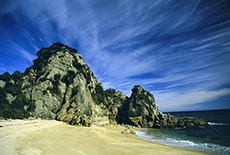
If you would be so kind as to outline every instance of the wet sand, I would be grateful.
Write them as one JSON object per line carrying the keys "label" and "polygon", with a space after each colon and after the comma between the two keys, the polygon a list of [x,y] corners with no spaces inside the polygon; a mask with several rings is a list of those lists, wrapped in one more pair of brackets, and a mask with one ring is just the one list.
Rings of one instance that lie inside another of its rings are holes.
{"label": "wet sand", "polygon": [[129,134],[122,134],[122,132],[126,127],[118,125],[113,125],[105,127],[91,126],[93,127],[83,127],[71,126],[66,124],[62,122],[51,120],[15,120],[7,121],[3,120],[5,121],[0,121],[0,154],[3,155],[13,154],[38,155],[62,155],[91,154],[120,154],[171,154],[184,154],[210,154],[205,152],[179,147],[171,146],[149,141],[141,139],[135,135]]}

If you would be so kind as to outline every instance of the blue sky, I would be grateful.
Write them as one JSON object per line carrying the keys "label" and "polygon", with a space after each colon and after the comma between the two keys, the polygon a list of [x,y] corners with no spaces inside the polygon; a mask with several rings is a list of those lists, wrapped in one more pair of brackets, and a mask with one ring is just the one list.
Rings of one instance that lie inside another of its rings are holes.
{"label": "blue sky", "polygon": [[24,72],[28,66],[32,65],[32,60],[37,58],[36,52],[43,47],[47,47],[56,42],[61,42],[77,49],[95,74],[101,81],[106,89],[110,87],[123,91],[127,95],[131,95],[131,88],[135,85],[140,84],[154,95],[157,103],[161,111],[183,111],[198,110],[221,109],[230,109],[230,1],[226,0],[182,0],[178,1],[168,0],[116,0],[112,1],[104,0],[38,0],[0,0],[0,74],[7,71],[11,73],[17,70]]}

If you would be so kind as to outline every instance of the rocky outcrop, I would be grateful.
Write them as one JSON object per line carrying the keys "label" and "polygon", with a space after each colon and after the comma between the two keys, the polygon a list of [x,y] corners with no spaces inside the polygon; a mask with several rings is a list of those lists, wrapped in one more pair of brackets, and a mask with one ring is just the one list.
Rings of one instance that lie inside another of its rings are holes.
{"label": "rocky outcrop", "polygon": [[196,117],[184,117],[182,118],[173,116],[169,114],[164,114],[160,112],[156,117],[156,121],[153,127],[156,128],[195,128],[201,126],[207,125],[207,121],[204,120],[200,118]]}
{"label": "rocky outcrop", "polygon": [[155,102],[153,95],[146,91],[142,86],[138,85],[139,86],[134,86],[133,90],[132,88],[132,93],[130,97],[125,102],[123,106],[119,108],[119,111],[117,119],[118,123],[121,123],[133,125],[141,127],[146,127],[150,128],[153,127],[155,121],[155,117],[158,113],[158,107]]}
{"label": "rocky outcrop", "polygon": [[207,121],[204,120],[200,118],[194,117],[184,117],[182,118],[173,116],[169,114],[163,114],[162,112],[158,113],[158,107],[155,102],[155,100],[152,94],[146,91],[143,87],[138,85],[133,87],[131,97],[126,100],[123,106],[120,107],[119,110],[117,117],[117,122],[121,124],[126,124],[147,128],[193,128],[201,126],[207,125]]}
{"label": "rocky outcrop", "polygon": [[[17,118],[25,112],[24,109],[30,112],[28,116],[38,117],[44,119],[55,119],[66,122],[70,124],[74,124],[88,126],[91,124],[95,117],[101,117],[108,116],[108,109],[103,109],[97,105],[92,96],[92,94],[97,97],[98,93],[97,91],[98,87],[103,90],[101,82],[96,78],[91,70],[85,63],[82,57],[77,50],[60,43],[54,43],[53,45],[47,48],[43,48],[37,52],[38,58],[34,60],[34,64],[26,69],[25,73],[17,72],[11,76],[8,72],[0,76],[0,81],[1,89],[0,87],[1,102],[4,102],[4,106],[1,105],[0,115],[10,117],[13,115],[4,115],[6,108],[11,112],[13,107],[16,110],[21,109],[16,117]],[[31,109],[24,101],[28,101],[33,105]],[[9,109],[7,105],[12,105]],[[2,88],[6,87],[6,89]]]}
{"label": "rocky outcrop", "polygon": [[101,82],[96,78],[91,70],[87,65],[77,50],[60,43],[54,43],[53,45],[47,48],[43,48],[37,52],[38,58],[33,61],[34,64],[26,69],[25,73],[21,73],[17,71],[11,75],[7,72],[0,76],[0,116],[15,118],[22,118],[31,116],[46,119],[56,119],[72,125],[78,125],[89,126],[92,124],[106,124],[107,122],[114,123],[127,124],[140,127],[151,128],[153,127],[158,128],[192,127],[194,127],[207,124],[207,122],[199,118],[193,118],[189,117],[183,118],[178,118],[168,114],[158,113],[158,107],[152,94],[147,91],[140,85],[136,86],[132,89],[132,93],[130,97],[128,97],[120,91],[117,91],[111,88],[106,90],[104,90]]}
{"label": "rocky outcrop", "polygon": [[50,48],[44,48],[37,52],[38,59],[34,60],[34,65],[26,70],[26,76],[22,79],[24,79],[23,86],[23,90],[27,97],[35,101],[36,108],[32,114],[34,117],[38,117],[46,119],[55,119],[66,122],[70,124],[73,124],[89,126],[93,117],[97,117],[103,115],[104,113],[101,108],[97,106],[92,98],[91,93],[96,92],[95,88],[98,85],[102,85],[100,81],[95,77],[93,73],[90,69],[85,63],[82,57],[77,50],[59,43],[54,43]]}

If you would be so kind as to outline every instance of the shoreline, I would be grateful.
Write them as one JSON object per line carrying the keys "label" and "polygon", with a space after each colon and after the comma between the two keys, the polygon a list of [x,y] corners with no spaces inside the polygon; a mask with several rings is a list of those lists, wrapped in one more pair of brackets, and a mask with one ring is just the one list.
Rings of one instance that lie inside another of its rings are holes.
{"label": "shoreline", "polygon": [[143,139],[135,135],[122,133],[126,128],[125,126],[117,125],[109,125],[105,127],[99,126],[84,127],[74,126],[69,125],[59,121],[51,120],[0,120],[0,155],[11,154],[39,154],[100,154],[171,154],[212,154],[210,153],[181,147],[168,145],[155,142]]}

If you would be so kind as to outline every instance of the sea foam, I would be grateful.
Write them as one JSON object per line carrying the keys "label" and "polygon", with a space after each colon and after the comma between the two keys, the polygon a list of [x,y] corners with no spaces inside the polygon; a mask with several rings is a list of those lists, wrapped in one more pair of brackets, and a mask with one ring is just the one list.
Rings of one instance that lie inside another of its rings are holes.
{"label": "sea foam", "polygon": [[218,123],[212,122],[208,122],[209,125],[214,126],[221,126],[228,125],[228,123]]}
{"label": "sea foam", "polygon": [[141,138],[144,139],[148,140],[165,144],[170,145],[184,147],[193,149],[198,150],[214,153],[221,154],[230,154],[230,147],[222,146],[217,144],[209,143],[198,143],[188,140],[177,139],[169,138],[165,137],[165,136],[161,138],[157,138],[146,134],[145,131],[146,130],[135,130],[136,135]]}

